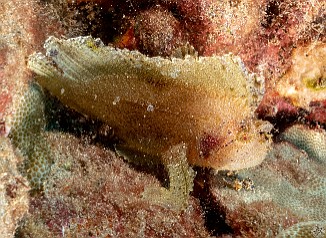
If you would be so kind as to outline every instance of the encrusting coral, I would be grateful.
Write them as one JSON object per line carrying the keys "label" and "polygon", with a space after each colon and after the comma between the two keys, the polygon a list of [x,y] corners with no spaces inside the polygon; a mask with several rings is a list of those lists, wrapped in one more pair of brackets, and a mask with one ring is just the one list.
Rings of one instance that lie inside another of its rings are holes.
{"label": "encrusting coral", "polygon": [[115,133],[129,150],[138,151],[145,155],[162,158],[163,163],[168,166],[174,158],[178,163],[178,156],[168,160],[162,155],[168,151],[172,151],[174,146],[185,143],[187,160],[191,164],[218,169],[230,169],[234,170],[257,165],[263,160],[269,147],[270,141],[267,134],[270,128],[269,123],[255,119],[253,112],[263,91],[263,81],[247,73],[237,56],[227,55],[220,57],[201,57],[197,58],[188,56],[184,59],[173,58],[169,59],[158,57],[149,58],[136,51],[121,50],[110,47],[104,47],[100,40],[89,37],[82,37],[65,40],[61,40],[51,37],[45,43],[47,57],[40,54],[35,54],[30,57],[28,65],[36,74],[37,81],[65,104],[80,112],[102,120],[114,128]]}
{"label": "encrusting coral", "polygon": [[281,139],[285,140],[295,145],[299,148],[303,150],[312,158],[316,159],[320,161],[326,161],[326,134],[325,130],[321,129],[311,129],[307,126],[301,125],[293,125],[285,130],[281,135]]}
{"label": "encrusting coral", "polygon": [[311,221],[309,222],[304,222],[294,225],[282,232],[276,237],[279,238],[286,238],[290,237],[297,238],[323,238],[325,237],[326,229],[326,221],[317,222],[315,221]]}
{"label": "encrusting coral", "polygon": [[37,190],[42,188],[43,182],[51,167],[51,162],[53,159],[53,155],[49,145],[44,136],[44,131],[46,124],[44,111],[45,103],[43,92],[41,90],[36,84],[31,84],[22,96],[17,95],[15,100],[15,108],[17,108],[11,123],[11,130],[9,136],[13,144],[25,158],[22,170],[23,174],[25,174],[29,180],[32,188]]}
{"label": "encrusting coral", "polygon": [[250,179],[254,181],[253,188],[249,190],[242,189],[238,191],[230,189],[229,178],[221,173],[215,174],[211,176],[210,181],[211,190],[217,203],[226,216],[226,221],[233,229],[235,236],[244,237],[293,237],[297,238],[310,237],[325,237],[326,233],[325,225],[326,219],[326,199],[325,192],[326,186],[325,167],[326,159],[319,160],[309,156],[287,142],[281,142],[275,143],[266,158],[261,165],[251,168],[239,171],[236,177],[241,180]]}

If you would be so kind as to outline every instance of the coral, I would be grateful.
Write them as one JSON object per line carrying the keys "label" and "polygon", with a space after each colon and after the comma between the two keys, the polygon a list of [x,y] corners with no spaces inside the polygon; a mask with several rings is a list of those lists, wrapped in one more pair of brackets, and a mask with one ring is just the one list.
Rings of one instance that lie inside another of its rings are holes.
{"label": "coral", "polygon": [[[122,139],[130,148],[149,155],[159,156],[171,147],[184,142],[188,148],[188,161],[192,164],[213,167],[219,169],[238,169],[259,164],[263,159],[269,144],[264,135],[266,122],[255,120],[253,112],[261,95],[262,82],[255,77],[246,73],[238,58],[231,55],[226,55],[222,57],[204,57],[197,59],[189,56],[184,59],[166,59],[158,57],[148,58],[136,51],[120,50],[109,47],[103,47],[102,43],[89,37],[61,40],[51,37],[46,42],[47,57],[37,54],[32,55],[29,60],[29,66],[37,75],[36,80],[64,103],[78,111],[102,120],[114,128],[116,135]],[[210,143],[206,136],[214,138],[218,143]],[[255,148],[256,153],[251,152]]]}
{"label": "coral", "polygon": [[277,86],[277,90],[282,97],[289,98],[295,106],[309,110],[309,106],[310,102],[321,100],[325,100],[326,96],[326,71],[325,67],[326,63],[326,44],[322,43],[316,43],[303,47],[299,47],[293,52],[291,69],[280,79],[280,82]]}
{"label": "coral", "polygon": [[[250,178],[254,184],[254,190],[244,190],[236,191],[227,184],[228,177],[222,173],[215,174],[210,177],[210,189],[221,212],[226,215],[226,221],[233,229],[235,236],[248,237],[274,237],[279,234],[286,234],[286,237],[290,237],[291,231],[299,230],[311,233],[323,227],[325,222],[326,206],[326,201],[325,190],[326,180],[324,168],[326,162],[324,158],[322,161],[307,157],[307,155],[287,142],[283,142],[272,145],[274,146],[261,165],[244,170],[238,171],[237,177],[240,179]],[[298,235],[292,237],[314,237]]]}
{"label": "coral", "polygon": [[136,48],[141,52],[147,55],[154,56],[168,56],[172,55],[176,48],[186,44],[181,28],[179,23],[172,13],[159,7],[158,7],[140,13],[135,20],[134,32],[136,44]]}
{"label": "coral", "polygon": [[142,199],[142,194],[145,188],[150,186],[160,189],[160,183],[152,176],[135,170],[109,150],[93,145],[67,134],[51,133],[48,136],[49,143],[55,145],[57,155],[44,190],[44,195],[32,198],[30,212],[16,233],[21,237],[113,237],[209,237],[209,233],[205,230],[202,212],[196,199],[192,197],[186,210],[178,213],[167,207],[159,206],[149,200]]}
{"label": "coral", "polygon": [[17,165],[21,160],[16,156],[8,138],[0,137],[0,205],[0,229],[1,237],[8,238],[13,237],[15,230],[18,225],[18,223],[27,212],[29,205],[29,197],[28,193],[29,189],[28,183],[25,178],[20,175],[17,169]]}
{"label": "coral", "polygon": [[301,125],[293,125],[285,130],[281,135],[281,139],[285,140],[295,145],[299,148],[307,152],[308,156],[321,161],[326,161],[326,134],[325,130],[321,129],[311,129],[307,126]]}
{"label": "coral", "polygon": [[326,103],[325,105],[326,95],[325,81],[326,75],[325,66],[326,50],[325,43],[319,42],[314,42],[303,47],[299,47],[292,52],[291,63],[292,65],[284,75],[276,81],[278,81],[273,89],[267,92],[257,110],[259,118],[268,119],[278,122],[288,120],[299,120],[314,124],[326,125]]}
{"label": "coral", "polygon": [[15,100],[18,105],[15,105],[16,110],[12,120],[12,127],[9,136],[13,144],[25,158],[23,169],[23,173],[27,175],[31,185],[35,189],[41,189],[44,180],[50,169],[53,156],[50,147],[45,139],[43,135],[46,123],[44,112],[44,96],[40,88],[35,85],[30,85],[30,86],[23,95]]}
{"label": "coral", "polygon": [[326,231],[326,222],[318,222],[312,221],[314,222],[305,222],[294,225],[291,227],[280,233],[277,237],[278,238],[284,238],[288,237],[299,238],[321,238],[325,237]]}
{"label": "coral", "polygon": [[[32,133],[37,131],[40,128],[33,128],[33,123],[26,118],[26,124],[22,123],[19,125],[18,120],[24,121],[24,116],[32,116],[34,104],[40,110],[38,103],[44,102],[39,98],[27,98],[34,95],[35,91],[30,91],[28,83],[31,78],[31,73],[26,66],[26,59],[28,55],[42,46],[41,42],[43,43],[50,33],[53,35],[59,35],[65,33],[58,23],[59,19],[55,14],[54,9],[50,6],[35,0],[27,2],[14,0],[8,1],[1,1],[0,8],[1,27],[0,32],[0,123],[0,135],[6,137],[13,131],[11,135],[15,134],[14,144],[22,149],[23,154],[34,157],[34,159],[40,155],[36,151],[32,152],[33,148],[33,144],[39,148],[46,146],[38,143],[38,131],[35,138]],[[22,105],[26,102],[30,103],[31,108],[27,108]],[[14,117],[20,113],[24,115],[19,119]],[[31,186],[39,187],[32,181]],[[30,126],[25,129],[24,126]],[[26,169],[31,168],[28,165]],[[35,121],[35,125],[39,122]],[[36,172],[31,170],[31,173]],[[30,118],[31,120],[36,118]]]}

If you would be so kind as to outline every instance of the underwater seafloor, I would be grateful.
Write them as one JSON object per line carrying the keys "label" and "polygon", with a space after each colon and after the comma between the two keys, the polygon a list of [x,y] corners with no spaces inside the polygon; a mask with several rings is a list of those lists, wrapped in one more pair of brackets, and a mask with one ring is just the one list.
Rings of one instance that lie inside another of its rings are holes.
{"label": "underwater seafloor", "polygon": [[[128,1],[110,0],[0,0],[0,196],[0,237],[260,237],[326,237],[326,3],[322,0],[260,0],[233,1],[227,0],[132,0]],[[177,145],[161,156],[170,158],[170,163],[141,163],[138,151],[160,156],[165,145],[174,145],[174,141],[184,142],[188,152]],[[147,133],[137,130],[138,123],[127,118],[143,118],[136,113],[145,108],[147,118],[156,122],[154,127],[146,127]],[[121,117],[104,110],[122,104],[129,96],[137,102],[123,108]],[[108,67],[115,87],[125,96],[115,95],[101,72]],[[179,113],[160,114],[157,105],[180,109]],[[134,147],[127,153],[122,153],[117,146],[123,143],[120,136]],[[138,144],[137,136],[148,133],[149,141]],[[167,88],[172,88],[167,97],[159,93]],[[198,135],[200,145],[190,143]],[[218,116],[216,125],[210,115]],[[160,100],[152,103],[153,94]],[[186,159],[194,166],[188,169]],[[113,129],[109,121],[119,126]],[[80,37],[91,36],[102,40]],[[161,130],[168,133],[162,135],[157,132]],[[101,83],[92,84],[94,78]],[[168,115],[168,121],[160,115]],[[122,66],[116,63],[125,60]]]}

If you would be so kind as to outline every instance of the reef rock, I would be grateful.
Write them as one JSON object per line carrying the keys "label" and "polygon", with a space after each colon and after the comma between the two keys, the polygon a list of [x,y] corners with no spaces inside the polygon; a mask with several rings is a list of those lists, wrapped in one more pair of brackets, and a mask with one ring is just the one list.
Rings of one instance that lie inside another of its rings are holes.
{"label": "reef rock", "polygon": [[16,233],[20,237],[139,237],[209,237],[209,233],[205,230],[203,213],[196,198],[191,198],[187,209],[180,213],[176,212],[168,207],[159,206],[149,200],[143,200],[142,195],[145,188],[149,186],[158,188],[162,186],[152,175],[136,171],[114,153],[104,148],[90,144],[86,141],[82,141],[70,135],[58,133],[49,133],[47,139],[55,148],[55,161],[46,183],[43,195],[31,198],[31,210]]}
{"label": "reef rock", "polygon": [[314,43],[305,47],[300,47],[293,52],[292,61],[292,66],[288,72],[280,79],[280,83],[278,84],[277,89],[281,96],[287,98],[296,106],[308,110],[310,109],[310,103],[313,102],[326,100],[326,44],[320,42],[318,43]]}
{"label": "reef rock", "polygon": [[21,176],[17,168],[17,164],[22,161],[16,156],[8,138],[0,137],[0,205],[0,231],[1,237],[10,238],[14,236],[15,230],[19,222],[22,218],[27,212],[29,207],[29,186],[27,180]]}
{"label": "reef rock", "polygon": [[[49,31],[53,35],[60,35],[64,32],[58,23],[58,19],[53,12],[54,10],[48,5],[46,6],[38,1],[34,0],[28,1],[11,0],[7,1],[1,1],[0,8],[1,25],[0,34],[0,136],[3,135],[7,136],[10,131],[11,125],[12,114],[14,114],[16,109],[14,105],[16,100],[20,100],[20,98],[27,88],[26,86],[31,77],[30,71],[26,68],[26,59],[32,52],[41,47],[45,39],[49,36]],[[46,9],[47,14],[39,14]]]}
{"label": "reef rock", "polygon": [[265,95],[263,100],[257,111],[260,118],[272,118],[276,119],[287,118],[301,118],[312,123],[317,123],[326,125],[326,59],[326,47],[325,43],[319,42],[314,42],[304,47],[299,47],[293,51],[291,62],[292,66],[288,70],[282,77],[277,80],[276,86]]}
{"label": "reef rock", "polygon": [[[326,233],[326,196],[325,190],[326,186],[325,167],[326,162],[324,157],[320,160],[313,157],[308,157],[308,154],[304,152],[285,141],[273,145],[273,148],[267,156],[265,161],[259,166],[239,171],[238,174],[230,176],[222,173],[214,174],[210,180],[211,191],[214,196],[217,205],[226,217],[226,223],[233,228],[234,235],[242,237],[286,237],[325,237]],[[306,138],[308,142],[310,137],[304,137],[302,141]],[[315,147],[319,145],[318,139]]]}

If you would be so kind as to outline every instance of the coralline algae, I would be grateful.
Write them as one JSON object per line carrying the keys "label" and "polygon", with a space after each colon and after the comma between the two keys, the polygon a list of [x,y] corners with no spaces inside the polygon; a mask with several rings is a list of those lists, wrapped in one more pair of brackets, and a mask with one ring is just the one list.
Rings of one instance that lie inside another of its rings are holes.
{"label": "coralline algae", "polygon": [[20,160],[20,158],[14,154],[14,149],[10,142],[8,138],[2,137],[0,135],[0,205],[0,229],[1,237],[7,238],[8,237],[13,237],[16,228],[18,223],[21,219],[28,212],[29,204],[29,193],[28,195],[29,188],[27,180],[19,173],[17,168],[17,164]]}

